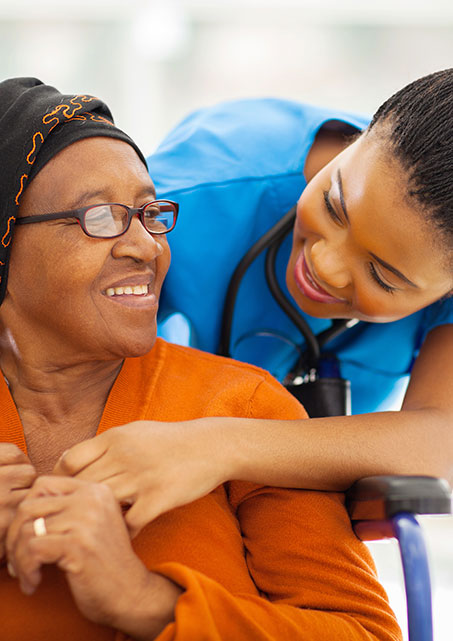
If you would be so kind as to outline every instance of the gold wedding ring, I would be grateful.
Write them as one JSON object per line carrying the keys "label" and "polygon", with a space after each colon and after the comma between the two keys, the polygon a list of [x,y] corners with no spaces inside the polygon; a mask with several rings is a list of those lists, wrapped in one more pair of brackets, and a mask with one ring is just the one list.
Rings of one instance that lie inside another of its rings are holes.
{"label": "gold wedding ring", "polygon": [[47,535],[47,531],[45,521],[46,520],[42,517],[38,517],[40,518],[36,518],[33,522],[33,528],[35,536],[39,537]]}

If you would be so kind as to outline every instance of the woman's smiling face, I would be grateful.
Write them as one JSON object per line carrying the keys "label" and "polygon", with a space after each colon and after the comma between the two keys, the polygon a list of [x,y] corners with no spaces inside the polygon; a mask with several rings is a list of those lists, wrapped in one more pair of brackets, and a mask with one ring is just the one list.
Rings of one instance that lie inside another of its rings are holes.
{"label": "woman's smiling face", "polygon": [[383,155],[381,141],[373,134],[363,135],[322,169],[308,184],[298,203],[292,250],[287,270],[287,285],[294,299],[303,311],[315,317],[336,318],[353,318],[373,322],[394,321],[409,315],[446,295],[453,287],[447,253],[432,222],[424,219],[423,214],[408,199],[404,173],[395,160]]}
{"label": "woman's smiling face", "polygon": [[[16,227],[11,253],[7,295],[0,309],[0,319],[4,326],[11,328],[18,344],[29,336],[38,341],[58,359],[105,360],[141,355],[151,348],[156,338],[156,317],[161,287],[169,266],[170,252],[165,236],[151,236],[135,216],[128,231],[122,236],[112,239],[98,239],[87,237],[74,219],[63,219]],[[67,147],[46,164],[24,193],[19,212],[20,217],[37,214],[58,212],[111,201],[137,208],[155,198],[154,186],[145,167],[131,146],[117,139],[98,137],[81,140]]]}

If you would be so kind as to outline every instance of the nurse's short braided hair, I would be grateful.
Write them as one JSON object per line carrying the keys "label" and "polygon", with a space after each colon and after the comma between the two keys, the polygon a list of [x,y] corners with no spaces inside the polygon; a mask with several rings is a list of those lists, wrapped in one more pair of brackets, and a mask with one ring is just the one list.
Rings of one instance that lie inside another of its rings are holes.
{"label": "nurse's short braided hair", "polygon": [[420,205],[446,237],[449,243],[453,244],[453,67],[423,77],[407,85],[392,96],[377,110],[368,128],[368,132],[378,125],[385,125],[384,132],[393,153],[407,173],[409,180],[409,195]]}

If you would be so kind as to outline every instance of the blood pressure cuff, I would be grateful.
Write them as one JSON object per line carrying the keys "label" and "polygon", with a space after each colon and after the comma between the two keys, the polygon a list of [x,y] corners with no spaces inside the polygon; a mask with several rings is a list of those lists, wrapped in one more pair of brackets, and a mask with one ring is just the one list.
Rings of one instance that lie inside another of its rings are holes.
{"label": "blood pressure cuff", "polygon": [[46,85],[36,78],[11,78],[0,83],[0,305],[3,301],[6,293],[9,257],[15,222],[21,197],[30,181],[35,177],[42,167],[60,151],[72,143],[84,138],[100,136],[105,136],[123,140],[132,146],[146,166],[146,162],[141,152],[134,142],[123,132],[115,127],[112,115],[107,105],[97,98],[89,95],[64,95],[52,86]]}

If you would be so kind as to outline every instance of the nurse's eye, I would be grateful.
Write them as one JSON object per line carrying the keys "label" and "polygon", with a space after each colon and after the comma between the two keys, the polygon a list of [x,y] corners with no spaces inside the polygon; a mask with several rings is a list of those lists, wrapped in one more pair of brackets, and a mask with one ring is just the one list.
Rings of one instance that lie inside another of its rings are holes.
{"label": "nurse's eye", "polygon": [[330,200],[328,191],[324,190],[323,192],[323,196],[325,205],[330,217],[335,223],[339,225],[343,225],[344,223],[343,219],[338,215],[333,206]]}
{"label": "nurse's eye", "polygon": [[373,263],[369,262],[368,265],[369,272],[373,280],[383,289],[387,292],[393,294],[394,292],[397,288],[393,287],[389,285],[381,279],[374,266]]}

